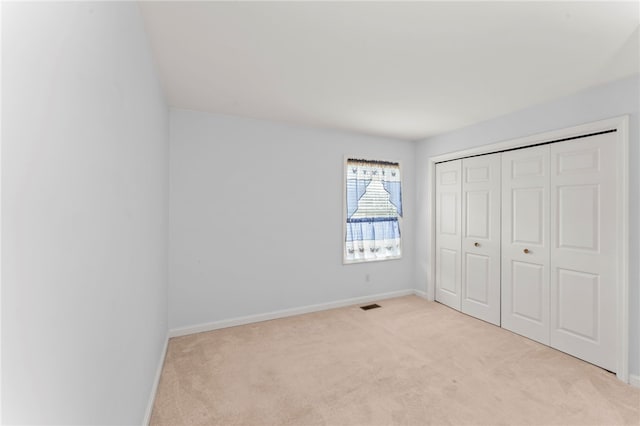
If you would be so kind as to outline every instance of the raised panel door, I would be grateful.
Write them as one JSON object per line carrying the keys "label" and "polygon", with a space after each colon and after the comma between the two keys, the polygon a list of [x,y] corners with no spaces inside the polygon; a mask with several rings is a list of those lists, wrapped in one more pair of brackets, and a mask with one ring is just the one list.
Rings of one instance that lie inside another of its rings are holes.
{"label": "raised panel door", "polygon": [[502,268],[501,321],[504,328],[545,344],[549,344],[549,149],[549,145],[502,153]]}
{"label": "raised panel door", "polygon": [[455,309],[460,310],[461,302],[461,197],[461,160],[436,164],[436,221],[435,225],[436,243],[436,263],[435,268],[436,272],[435,295],[436,300]]}
{"label": "raised panel door", "polygon": [[550,318],[551,322],[550,345],[556,348],[612,371],[616,371],[616,256],[616,178],[615,133],[607,133],[578,140],[559,143],[551,145],[551,233]]}
{"label": "raised panel door", "polygon": [[462,159],[462,266],[461,311],[477,318],[500,326],[500,239],[501,153]]}

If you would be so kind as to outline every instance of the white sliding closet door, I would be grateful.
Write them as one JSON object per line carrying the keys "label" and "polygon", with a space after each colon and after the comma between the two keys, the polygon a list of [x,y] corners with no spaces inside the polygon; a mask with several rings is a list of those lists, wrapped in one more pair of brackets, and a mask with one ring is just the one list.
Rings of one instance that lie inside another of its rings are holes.
{"label": "white sliding closet door", "polygon": [[455,309],[460,310],[461,302],[460,292],[461,286],[461,160],[436,164],[436,295],[436,300]]}
{"label": "white sliding closet door", "polygon": [[549,154],[549,145],[502,153],[502,317],[502,327],[548,345],[549,341]]}
{"label": "white sliding closet door", "polygon": [[461,311],[475,317],[500,326],[500,234],[501,164],[500,153],[462,159],[462,270]]}
{"label": "white sliding closet door", "polygon": [[614,132],[551,145],[551,274],[550,278],[551,320],[551,346],[612,371],[616,370],[616,250],[616,136]]}

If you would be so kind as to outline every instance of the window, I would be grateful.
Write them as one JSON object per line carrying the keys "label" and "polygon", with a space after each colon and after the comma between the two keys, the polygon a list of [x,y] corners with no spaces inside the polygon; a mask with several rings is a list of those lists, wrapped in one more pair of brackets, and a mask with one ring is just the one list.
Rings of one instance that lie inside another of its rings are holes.
{"label": "window", "polygon": [[344,263],[392,259],[401,257],[400,223],[402,216],[402,203],[401,180],[399,163],[356,159],[346,160],[345,177],[346,182]]}

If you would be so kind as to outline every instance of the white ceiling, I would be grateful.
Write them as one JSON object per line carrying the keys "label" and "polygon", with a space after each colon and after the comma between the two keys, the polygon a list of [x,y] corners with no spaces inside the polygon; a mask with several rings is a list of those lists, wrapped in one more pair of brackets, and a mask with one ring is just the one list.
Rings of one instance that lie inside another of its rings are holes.
{"label": "white ceiling", "polygon": [[280,121],[413,140],[452,130],[639,72],[639,2],[614,3],[552,2],[463,2],[141,2],[141,8],[154,55],[169,104],[174,107]]}

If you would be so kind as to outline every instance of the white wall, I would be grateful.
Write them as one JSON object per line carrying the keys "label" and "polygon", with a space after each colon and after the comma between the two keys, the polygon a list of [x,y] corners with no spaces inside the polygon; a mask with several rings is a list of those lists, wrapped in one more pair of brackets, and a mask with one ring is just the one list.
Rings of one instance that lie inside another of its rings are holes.
{"label": "white wall", "polygon": [[137,3],[68,3],[7,3],[3,4],[2,147],[2,355],[3,421],[7,424],[142,424],[167,328],[168,111],[155,75]]}
{"label": "white wall", "polygon": [[[174,328],[375,294],[413,288],[414,214],[414,143],[337,132],[297,127],[265,121],[171,109],[170,156],[170,327]],[[352,265],[342,265],[343,169],[344,155],[355,155],[363,158],[400,160],[403,174],[403,196],[405,216],[402,230],[404,252],[403,259]],[[370,274],[370,283],[365,281],[366,273]]]}
{"label": "white wall", "polygon": [[427,139],[418,143],[416,147],[416,168],[418,192],[416,202],[416,283],[418,289],[426,291],[429,262],[428,233],[427,224],[429,219],[427,203],[428,186],[426,165],[429,158],[442,154],[544,132],[622,115],[629,114],[630,118],[630,208],[629,212],[630,224],[630,350],[630,372],[637,375],[640,371],[639,343],[640,339],[640,280],[639,276],[640,254],[640,209],[639,205],[640,185],[640,131],[639,127],[640,95],[640,77],[636,75],[610,84],[596,87],[580,93],[545,104],[532,107],[515,113]]}

